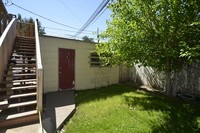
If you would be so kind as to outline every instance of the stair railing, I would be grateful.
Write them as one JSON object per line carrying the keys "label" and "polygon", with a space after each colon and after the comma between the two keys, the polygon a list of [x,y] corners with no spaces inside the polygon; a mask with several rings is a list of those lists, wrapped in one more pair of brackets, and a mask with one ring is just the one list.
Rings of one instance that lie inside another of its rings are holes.
{"label": "stair railing", "polygon": [[11,55],[13,48],[16,36],[16,28],[17,22],[16,18],[12,18],[11,22],[9,23],[3,33],[0,38],[0,83],[2,82],[4,73],[7,68],[7,65]]}
{"label": "stair railing", "polygon": [[8,14],[0,13],[0,35],[2,35],[4,31],[14,16],[10,14]]}
{"label": "stair railing", "polygon": [[36,72],[37,88],[37,109],[39,113],[39,111],[42,112],[43,102],[43,69],[41,57],[40,44],[39,39],[38,24],[38,20],[36,20],[35,23],[35,31],[36,47]]}

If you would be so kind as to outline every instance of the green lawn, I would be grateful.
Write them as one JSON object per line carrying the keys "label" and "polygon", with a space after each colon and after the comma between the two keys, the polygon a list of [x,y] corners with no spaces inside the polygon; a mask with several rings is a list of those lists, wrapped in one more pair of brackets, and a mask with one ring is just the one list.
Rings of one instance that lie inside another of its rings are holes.
{"label": "green lawn", "polygon": [[200,132],[200,106],[188,102],[173,98],[170,98],[158,93],[150,93],[135,89],[135,88],[124,85],[115,85],[111,86],[98,89],[77,92],[76,99],[77,109],[75,114],[68,123],[64,126],[65,132],[72,133],[131,133],[147,133],[151,132],[156,133],[187,133]]}

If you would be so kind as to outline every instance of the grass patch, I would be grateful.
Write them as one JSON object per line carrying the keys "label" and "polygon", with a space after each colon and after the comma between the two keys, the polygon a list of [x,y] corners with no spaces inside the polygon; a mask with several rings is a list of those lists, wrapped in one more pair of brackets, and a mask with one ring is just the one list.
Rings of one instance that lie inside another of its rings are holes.
{"label": "grass patch", "polygon": [[105,87],[100,89],[81,91],[77,92],[76,98],[77,110],[75,114],[68,123],[64,126],[65,132],[72,133],[84,133],[93,132],[98,133],[133,132],[146,133],[153,132],[157,133],[158,132],[175,133],[179,132],[183,133],[194,132],[200,132],[200,111],[199,106],[191,103],[174,98],[170,98],[158,93],[150,93],[142,91],[137,90],[131,87],[124,85],[112,85],[114,86]]}

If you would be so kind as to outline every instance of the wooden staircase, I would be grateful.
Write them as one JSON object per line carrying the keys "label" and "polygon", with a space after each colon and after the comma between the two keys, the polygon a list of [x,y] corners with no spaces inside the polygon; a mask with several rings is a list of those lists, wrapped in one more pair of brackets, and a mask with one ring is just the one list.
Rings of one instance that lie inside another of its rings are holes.
{"label": "wooden staircase", "polygon": [[2,84],[0,84],[0,129],[6,127],[10,127],[14,125],[24,124],[28,122],[38,121],[38,113],[36,108],[37,106],[37,98],[36,100],[37,93],[36,89],[37,85],[36,80],[36,66],[35,51],[36,53],[35,46],[35,38],[27,37],[17,37],[15,43],[11,57],[7,67],[7,71],[5,72],[4,79]]}

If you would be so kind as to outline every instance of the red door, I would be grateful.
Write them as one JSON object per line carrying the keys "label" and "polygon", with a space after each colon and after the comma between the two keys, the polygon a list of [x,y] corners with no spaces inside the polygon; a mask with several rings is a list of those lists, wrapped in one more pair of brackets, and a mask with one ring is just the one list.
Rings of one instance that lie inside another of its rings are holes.
{"label": "red door", "polygon": [[75,80],[75,50],[69,49],[63,49],[59,48],[59,90],[63,90],[70,89],[74,88]]}

